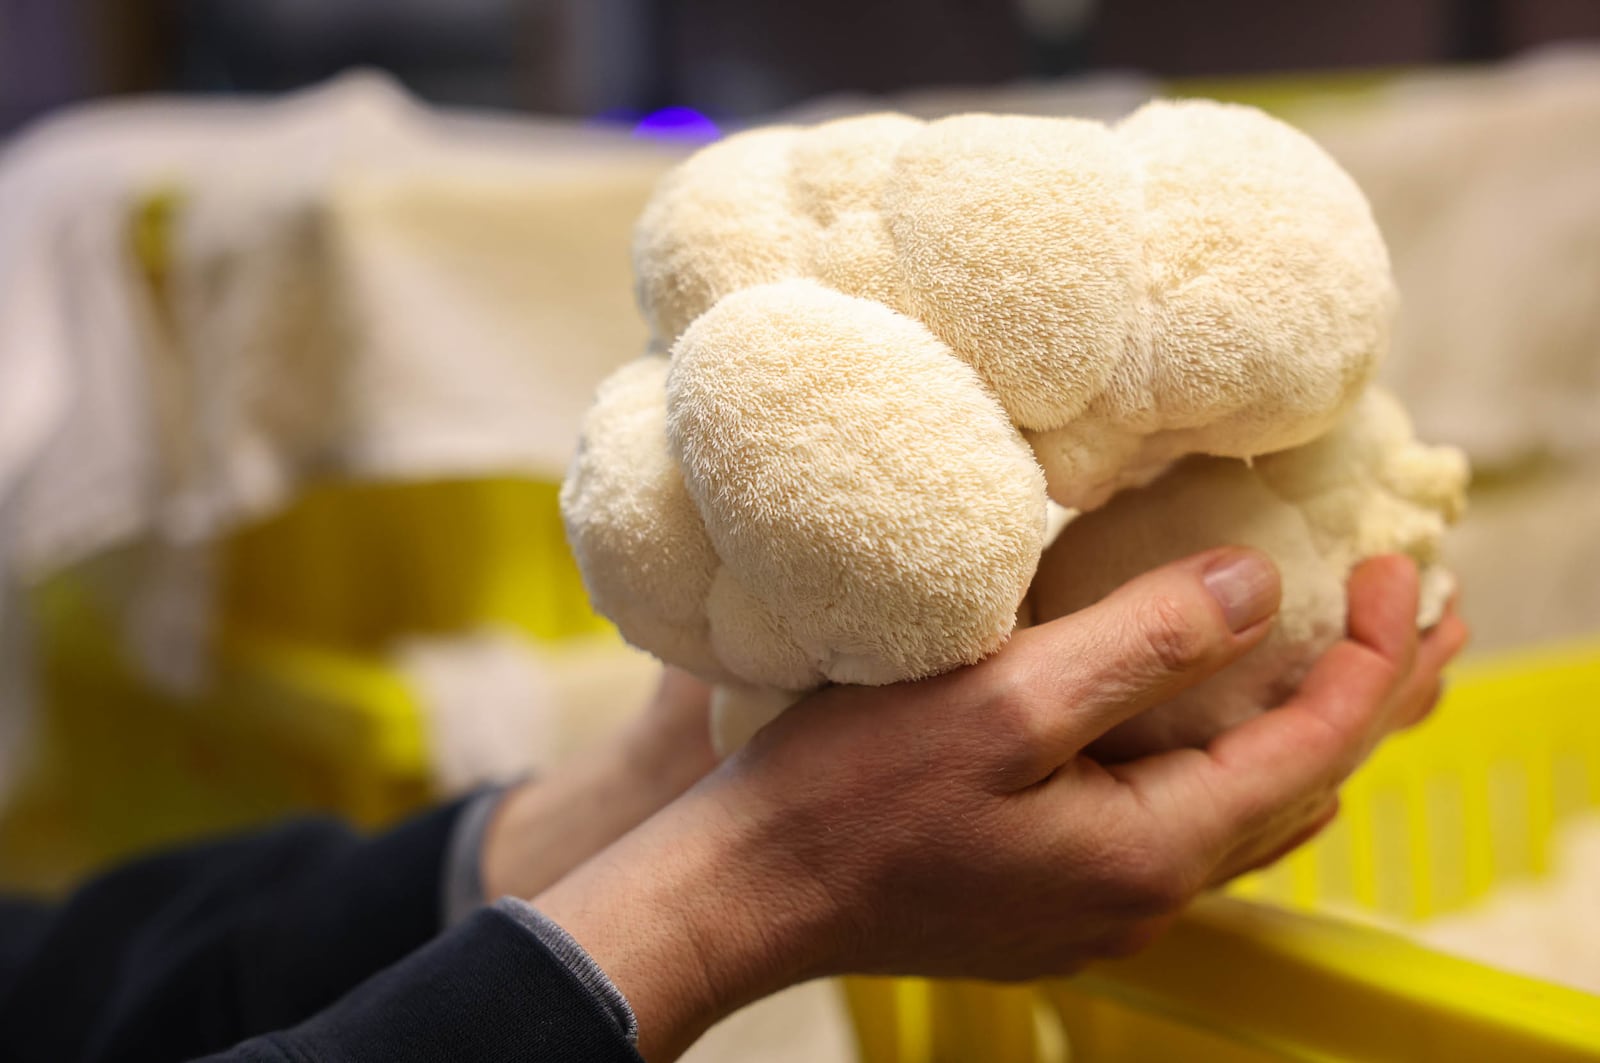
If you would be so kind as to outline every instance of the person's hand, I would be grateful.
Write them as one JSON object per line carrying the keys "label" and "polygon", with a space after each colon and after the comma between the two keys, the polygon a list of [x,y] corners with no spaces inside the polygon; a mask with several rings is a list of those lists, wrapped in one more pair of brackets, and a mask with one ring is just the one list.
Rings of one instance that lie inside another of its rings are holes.
{"label": "person's hand", "polygon": [[546,776],[521,784],[501,800],[486,831],[481,858],[482,878],[486,897],[535,895],[672,801],[707,773],[716,762],[710,743],[708,686],[679,669],[667,668],[652,701],[617,737]]}
{"label": "person's hand", "polygon": [[846,971],[1015,979],[1070,972],[1096,957],[1122,955],[1147,943],[1198,892],[1270,860],[1315,831],[1332,815],[1338,786],[1386,733],[1420,719],[1435,699],[1440,669],[1465,641],[1465,628],[1452,612],[1420,642],[1416,633],[1417,571],[1406,559],[1384,558],[1365,564],[1351,577],[1349,637],[1328,651],[1290,702],[1219,737],[1211,745],[1106,767],[1080,752],[1106,730],[1217,671],[1261,639],[1278,604],[1279,582],[1263,557],[1247,551],[1220,549],[1147,573],[1093,607],[1015,635],[1003,652],[980,664],[933,680],[884,688],[831,687],[796,705],[682,799],[534,900],[588,949],[632,1003],[640,1024],[640,1050],[651,1061],[672,1059],[711,1022],[744,1003],[805,977]]}

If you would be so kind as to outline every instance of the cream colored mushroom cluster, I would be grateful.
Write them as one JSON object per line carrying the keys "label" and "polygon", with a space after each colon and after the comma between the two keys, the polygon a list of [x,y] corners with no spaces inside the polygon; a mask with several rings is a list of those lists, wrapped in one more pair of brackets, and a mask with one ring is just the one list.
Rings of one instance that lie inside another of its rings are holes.
{"label": "cream colored mushroom cluster", "polygon": [[[700,151],[664,178],[639,223],[634,251],[639,300],[653,332],[653,351],[602,385],[561,498],[569,535],[593,601],[635,645],[741,693],[723,704],[723,743],[735,741],[800,693],[827,682],[881,684],[939,673],[992,654],[1009,636],[1046,544],[1046,498],[1075,511],[1096,509],[1195,453],[1248,461],[1322,438],[1357,402],[1386,346],[1394,299],[1385,247],[1360,190],[1310,139],[1254,109],[1199,101],[1150,104],[1114,126],[1079,120],[967,114],[928,123],[888,114],[741,133]],[[1341,525],[1310,547],[1335,567],[1398,544],[1431,561],[1445,517],[1458,506],[1465,471],[1453,457],[1432,462],[1427,490],[1360,492],[1358,502],[1400,506],[1407,534],[1388,538]],[[1070,558],[1069,571],[1096,572],[1093,551]],[[1397,448],[1415,446],[1398,410]],[[1386,462],[1352,474],[1368,483]]]}

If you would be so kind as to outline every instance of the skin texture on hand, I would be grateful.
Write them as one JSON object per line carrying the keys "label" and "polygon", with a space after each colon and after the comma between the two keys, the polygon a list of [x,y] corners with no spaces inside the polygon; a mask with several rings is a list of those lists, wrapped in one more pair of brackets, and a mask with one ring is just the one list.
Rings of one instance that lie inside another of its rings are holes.
{"label": "skin texture on hand", "polygon": [[1386,556],[1360,566],[1349,581],[1349,634],[1324,655],[1288,702],[1221,735],[1209,745],[1105,766],[1082,753],[1099,735],[1220,670],[1262,639],[1278,604],[1278,580],[1265,556],[1229,547],[1188,558],[1137,578],[1094,606],[1017,634],[1003,651],[980,664],[930,680],[881,688],[829,687],[792,708],[677,802],[537,897],[535,903],[583,944],[629,999],[640,1022],[640,1052],[653,1063],[674,1058],[713,1021],[751,1000],[805,978],[829,973],[872,972],[1016,979],[1072,972],[1095,958],[1122,955],[1148,944],[1197,893],[1276,858],[1331,819],[1339,786],[1384,735],[1420,720],[1437,696],[1440,670],[1465,642],[1466,630],[1452,610],[1420,641],[1415,628],[1417,573],[1410,560]]}

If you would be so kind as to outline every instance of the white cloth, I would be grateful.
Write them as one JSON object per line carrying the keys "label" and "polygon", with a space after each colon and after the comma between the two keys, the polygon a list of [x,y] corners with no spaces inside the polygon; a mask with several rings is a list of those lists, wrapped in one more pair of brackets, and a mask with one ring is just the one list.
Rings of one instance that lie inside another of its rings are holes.
{"label": "white cloth", "polygon": [[[277,103],[149,103],[96,108],[44,126],[0,158],[0,460],[0,499],[12,514],[11,568],[32,576],[141,532],[196,543],[278,503],[311,471],[412,478],[514,470],[555,477],[564,467],[579,416],[601,375],[642,348],[645,333],[631,307],[628,250],[632,220],[652,183],[677,153],[606,132],[553,124],[432,115],[413,105],[386,82],[365,74]],[[142,197],[167,190],[174,203],[163,291],[153,296],[129,250],[129,214]]]}
{"label": "white cloth", "polygon": [[[172,682],[196,682],[212,606],[208,545],[238,523],[285,503],[309,476],[424,478],[512,472],[557,479],[567,462],[578,419],[603,375],[644,347],[645,328],[632,307],[629,256],[632,222],[657,176],[682,153],[611,130],[428,112],[380,77],[364,73],[277,101],[149,101],[95,105],[40,124],[0,152],[0,639],[8,659],[25,658],[21,588],[65,566],[129,542],[141,544],[116,559],[113,600],[146,671]],[[134,254],[133,234],[144,204],[165,203],[169,212],[156,263]],[[7,696],[5,727],[18,728],[26,698]]]}
{"label": "white cloth", "polygon": [[1296,117],[1349,171],[1366,192],[1389,246],[1402,301],[1385,378],[1411,411],[1421,436],[1462,446],[1478,470],[1504,470],[1540,457],[1570,458],[1600,454],[1600,96],[1600,48],[1543,54],[1490,71],[1418,75],[1348,107]]}
{"label": "white cloth", "polygon": [[557,651],[541,649],[513,631],[485,629],[460,635],[409,638],[395,650],[395,661],[419,700],[427,729],[435,782],[444,793],[461,793],[474,787],[550,770],[577,752],[597,744],[640,710],[661,676],[656,660],[610,637],[598,637],[564,645]]}

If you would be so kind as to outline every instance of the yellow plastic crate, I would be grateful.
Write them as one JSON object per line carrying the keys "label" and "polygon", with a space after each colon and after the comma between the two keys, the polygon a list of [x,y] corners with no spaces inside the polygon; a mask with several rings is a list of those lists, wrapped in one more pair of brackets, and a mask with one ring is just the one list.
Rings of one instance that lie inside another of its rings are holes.
{"label": "yellow plastic crate", "polygon": [[558,503],[559,483],[531,479],[491,478],[420,483],[326,484],[310,489],[285,513],[233,536],[225,546],[223,620],[230,628],[278,633],[308,644],[364,652],[383,649],[399,635],[454,632],[487,625],[514,628],[543,643],[614,630],[593,612],[566,540]]}
{"label": "yellow plastic crate", "polygon": [[126,659],[115,620],[82,571],[69,571],[41,586],[31,598],[42,668],[37,746],[27,774],[0,812],[0,885],[51,889],[124,854],[305,811],[333,812],[370,827],[389,822],[433,798],[431,762],[421,705],[386,653],[402,637],[459,633],[487,626],[517,630],[545,644],[612,631],[591,611],[561,526],[554,482],[500,478],[416,484],[327,484],[311,489],[285,512],[233,536],[220,546],[221,574],[210,674],[200,691],[180,695],[150,682]]}
{"label": "yellow plastic crate", "polygon": [[1453,675],[1449,694],[1430,723],[1386,744],[1346,787],[1340,819],[1318,841],[1271,869],[1195,906],[1163,940],[1138,958],[1099,965],[1078,979],[1015,987],[915,980],[852,979],[845,983],[864,1063],[1023,1063],[1125,1061],[1240,1063],[1274,1060],[1493,1061],[1600,1060],[1600,998],[1436,953],[1399,936],[1318,913],[1339,906],[1411,921],[1460,909],[1501,885],[1548,872],[1556,827],[1575,813],[1600,806],[1600,642],[1468,664]]}

